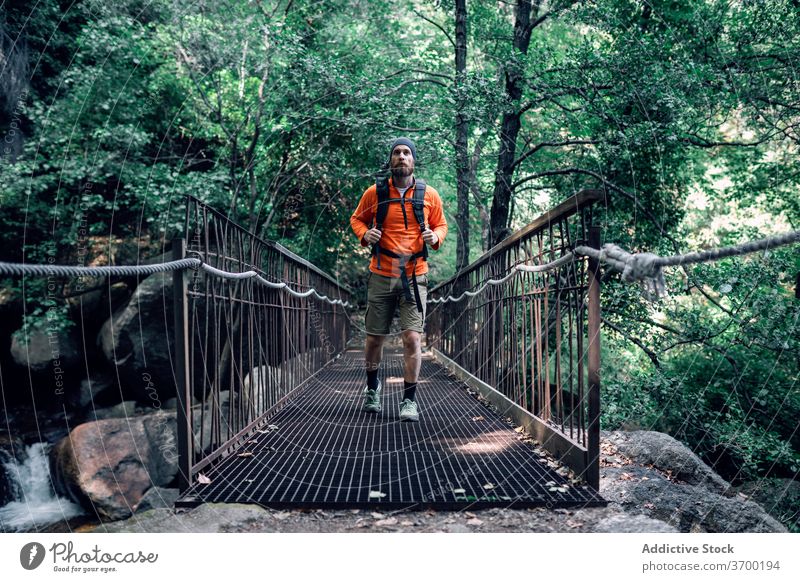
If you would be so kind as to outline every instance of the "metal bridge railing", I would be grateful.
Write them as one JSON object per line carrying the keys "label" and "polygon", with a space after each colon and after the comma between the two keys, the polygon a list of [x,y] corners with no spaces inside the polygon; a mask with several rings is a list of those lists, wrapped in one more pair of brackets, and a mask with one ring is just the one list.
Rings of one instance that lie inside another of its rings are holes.
{"label": "metal bridge railing", "polygon": [[[578,257],[561,262],[557,267],[546,272],[511,272],[516,265],[539,265],[552,262],[581,244],[599,248],[600,230],[591,226],[591,206],[604,197],[599,191],[582,191],[556,207],[490,250],[458,274],[430,291],[427,340],[435,353],[490,387],[489,395],[494,397],[498,391],[503,397],[494,400],[504,414],[526,426],[543,446],[597,488],[599,484],[600,290],[597,261]],[[485,284],[504,278],[508,280],[499,284]],[[441,300],[463,296],[462,301]]]}
{"label": "metal bridge railing", "polygon": [[[220,276],[212,269],[181,270],[174,273],[175,326],[178,391],[178,441],[182,492],[188,488],[199,472],[233,452],[263,424],[266,413],[277,408],[291,391],[313,375],[343,351],[349,335],[350,322],[342,302],[349,301],[350,292],[321,270],[276,243],[262,240],[195,198],[186,196],[185,239],[176,240],[174,256],[199,258],[205,265],[230,273],[256,272],[260,277],[238,278]],[[277,289],[263,283],[285,282],[288,289]],[[297,297],[315,288],[317,294]]]}

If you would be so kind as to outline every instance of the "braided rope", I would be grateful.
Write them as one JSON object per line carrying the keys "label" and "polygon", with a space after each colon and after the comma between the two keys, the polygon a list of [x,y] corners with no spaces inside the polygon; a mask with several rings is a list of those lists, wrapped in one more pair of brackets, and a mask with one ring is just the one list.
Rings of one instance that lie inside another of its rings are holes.
{"label": "braided rope", "polygon": [[466,291],[457,297],[451,295],[445,298],[428,299],[430,303],[458,302],[467,297],[473,297],[479,294],[489,285],[497,285],[505,282],[520,272],[531,272],[538,273],[551,271],[581,257],[591,257],[612,270],[620,272],[622,280],[627,283],[640,282],[648,298],[656,298],[666,295],[666,285],[662,271],[662,267],[693,264],[718,260],[724,258],[743,255],[800,242],[800,230],[799,230],[733,246],[665,257],[648,252],[632,254],[613,244],[605,244],[601,250],[585,246],[576,246],[573,252],[569,252],[555,260],[541,265],[514,265],[506,276],[500,279],[490,279],[474,292]]}
{"label": "braided rope", "polygon": [[161,272],[167,272],[200,266],[201,260],[194,258],[187,258],[169,262],[151,265],[86,267],[76,266],[25,264],[0,262],[0,276],[18,276],[31,275],[39,277],[55,276],[60,277],[91,276],[126,276],[149,275]]}
{"label": "braided rope", "polygon": [[553,270],[573,261],[575,257],[572,253],[568,253],[553,261],[538,265],[530,265],[520,264],[512,266],[509,273],[505,277],[498,279],[489,279],[479,288],[475,291],[465,291],[457,297],[451,295],[445,298],[427,299],[431,303],[444,303],[451,301],[455,303],[460,301],[467,297],[474,297],[482,292],[490,285],[499,285],[504,283],[521,272],[539,273]]}
{"label": "braided rope", "polygon": [[560,267],[571,262],[575,259],[574,254],[569,252],[551,262],[539,265],[527,265],[521,264],[516,266],[517,270],[528,272],[546,272]]}
{"label": "braided rope", "polygon": [[273,289],[283,289],[291,295],[300,298],[305,298],[314,295],[320,300],[325,301],[334,305],[338,304],[348,308],[352,305],[348,302],[344,302],[340,299],[332,300],[328,296],[320,294],[316,289],[312,288],[304,292],[299,292],[292,289],[284,282],[277,283],[269,281],[262,277],[257,272],[252,270],[239,273],[234,273],[223,271],[205,263],[201,263],[200,267],[207,272],[213,275],[228,279],[239,280],[244,280],[254,278],[261,284]]}
{"label": "braided rope", "polygon": [[466,297],[474,297],[478,295],[490,285],[499,285],[504,283],[519,273],[517,266],[514,266],[506,276],[500,279],[488,279],[480,288],[475,291],[465,291],[457,297],[451,295],[445,298],[428,299],[428,302],[433,303],[445,303],[449,301],[456,303],[462,300]]}
{"label": "braided rope", "polygon": [[183,259],[150,265],[85,267],[79,266],[24,264],[0,262],[0,276],[19,276],[30,275],[39,277],[114,276],[126,276],[149,275],[161,272],[168,272],[190,268],[200,268],[211,275],[230,280],[243,280],[254,278],[261,284],[273,289],[283,289],[290,294],[299,298],[305,298],[314,295],[320,300],[336,305],[341,305],[346,308],[352,305],[339,299],[333,300],[312,288],[304,292],[299,292],[292,289],[284,282],[277,283],[268,281],[252,270],[239,273],[223,271],[205,263],[197,258],[185,258]]}
{"label": "braided rope", "polygon": [[693,264],[714,261],[724,258],[743,255],[800,242],[800,230],[731,246],[703,251],[665,257],[660,257],[653,253],[643,253],[631,254],[613,244],[606,244],[600,250],[580,245],[574,249],[575,254],[594,258],[606,266],[622,273],[622,280],[627,283],[642,282],[647,295],[658,297],[666,295],[666,287],[662,267]]}

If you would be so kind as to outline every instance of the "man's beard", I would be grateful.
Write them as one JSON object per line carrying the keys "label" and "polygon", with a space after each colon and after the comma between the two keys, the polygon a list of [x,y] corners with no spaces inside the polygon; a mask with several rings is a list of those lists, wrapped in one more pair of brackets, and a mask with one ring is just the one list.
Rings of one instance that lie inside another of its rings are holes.
{"label": "man's beard", "polygon": [[391,168],[391,172],[393,177],[397,177],[397,178],[409,176],[413,174],[413,167],[407,165],[403,166],[396,166]]}

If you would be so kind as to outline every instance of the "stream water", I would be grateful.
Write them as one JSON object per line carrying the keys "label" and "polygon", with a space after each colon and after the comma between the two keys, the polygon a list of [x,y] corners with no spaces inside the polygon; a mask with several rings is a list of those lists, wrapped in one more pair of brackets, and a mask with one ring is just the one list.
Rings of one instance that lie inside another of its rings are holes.
{"label": "stream water", "polygon": [[78,505],[55,494],[51,481],[46,444],[36,443],[27,447],[24,461],[18,462],[13,459],[2,463],[9,480],[14,499],[0,508],[0,532],[28,531],[41,529],[50,524],[58,522],[65,522],[86,512]]}

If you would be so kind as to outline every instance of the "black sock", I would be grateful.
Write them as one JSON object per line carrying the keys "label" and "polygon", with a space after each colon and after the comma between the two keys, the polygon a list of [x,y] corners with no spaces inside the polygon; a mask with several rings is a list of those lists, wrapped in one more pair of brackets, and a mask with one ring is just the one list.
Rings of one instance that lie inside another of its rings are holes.
{"label": "black sock", "polygon": [[376,390],[378,386],[378,370],[371,371],[367,370],[367,387],[372,390]]}
{"label": "black sock", "polygon": [[412,401],[415,400],[415,394],[417,386],[417,382],[411,383],[404,381],[404,387],[403,400],[407,399]]}

